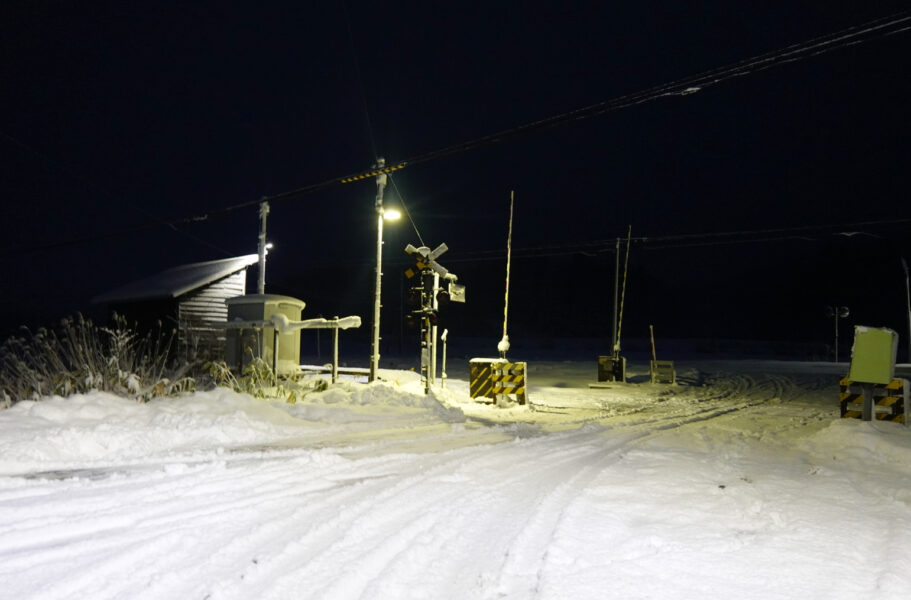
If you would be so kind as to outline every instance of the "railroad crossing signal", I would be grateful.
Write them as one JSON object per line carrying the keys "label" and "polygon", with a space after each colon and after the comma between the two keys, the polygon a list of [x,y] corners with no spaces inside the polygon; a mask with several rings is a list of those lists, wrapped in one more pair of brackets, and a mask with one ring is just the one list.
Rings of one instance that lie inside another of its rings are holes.
{"label": "railroad crossing signal", "polygon": [[[405,252],[415,257],[416,265],[405,270],[405,274],[410,280],[419,274],[419,280],[408,291],[409,302],[419,306],[405,316],[410,325],[419,323],[421,328],[421,371],[425,386],[425,393],[429,393],[431,385],[435,379],[437,326],[439,322],[439,307],[451,301],[465,302],[465,286],[456,284],[457,276],[438,263],[437,259],[448,250],[448,246],[444,242],[433,250],[426,246],[416,247],[410,244],[406,245]],[[446,279],[449,283],[449,291],[440,288],[440,278]]]}
{"label": "railroad crossing signal", "polygon": [[408,243],[405,249],[405,253],[416,255],[417,269],[416,271],[410,268],[405,272],[407,277],[411,278],[419,272],[429,269],[439,274],[441,277],[448,278],[449,271],[444,267],[435,261],[436,259],[447,251],[448,247],[445,243],[441,243],[437,248],[431,251],[428,246],[416,247]]}

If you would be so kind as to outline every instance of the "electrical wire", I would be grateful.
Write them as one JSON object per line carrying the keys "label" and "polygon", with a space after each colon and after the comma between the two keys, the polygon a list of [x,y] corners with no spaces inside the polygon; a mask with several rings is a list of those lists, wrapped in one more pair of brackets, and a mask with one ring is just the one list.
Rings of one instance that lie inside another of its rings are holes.
{"label": "electrical wire", "polygon": [[411,224],[417,236],[421,246],[425,246],[426,245],[410,212],[408,209],[404,199],[404,196],[399,189],[393,175],[389,174],[389,179],[392,183],[395,190],[398,196],[403,209]]}
{"label": "electrical wire", "polygon": [[[742,76],[827,53],[851,45],[855,45],[911,29],[911,11],[906,11],[802,42],[672,82],[584,107],[425,153],[397,162],[391,162],[381,169],[374,169],[312,184],[272,196],[269,200],[286,200],[315,192],[335,184],[343,184],[370,178],[384,172],[389,173],[408,167],[487,146],[535,131],[551,128],[574,121],[585,119],[670,96],[686,96],[731,78]],[[218,210],[229,211],[250,206],[251,201]]]}
{"label": "electrical wire", "polygon": [[[170,226],[202,222],[259,204],[264,201],[272,203],[299,198],[335,186],[370,179],[382,173],[390,174],[398,170],[498,143],[537,131],[548,129],[653,101],[664,97],[687,96],[729,79],[744,76],[834,51],[847,46],[859,44],[911,30],[911,11],[906,11],[792,45],[674,81],[535,121],[414,156],[401,161],[388,163],[385,167],[366,170],[343,176],[330,178],[280,193],[215,209],[199,214],[159,220]],[[86,237],[44,245],[16,249],[15,255],[85,242]],[[143,224],[121,230],[121,234],[132,233],[143,227]],[[100,235],[97,239],[106,238],[110,235]]]}

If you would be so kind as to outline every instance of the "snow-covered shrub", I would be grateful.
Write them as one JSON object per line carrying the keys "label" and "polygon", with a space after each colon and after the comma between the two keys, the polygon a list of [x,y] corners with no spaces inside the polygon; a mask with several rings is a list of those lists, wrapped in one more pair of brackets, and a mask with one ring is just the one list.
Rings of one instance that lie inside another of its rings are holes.
{"label": "snow-covered shrub", "polygon": [[122,317],[115,314],[112,327],[99,327],[78,313],[75,317],[63,319],[56,330],[41,328],[34,332],[24,329],[24,335],[10,337],[0,347],[0,397],[7,406],[23,399],[37,399],[50,395],[66,396],[93,390],[107,391],[144,401],[157,397],[194,389],[195,383],[188,375],[188,365],[177,366],[170,362],[168,355],[176,332],[156,331],[143,336],[130,327]]}
{"label": "snow-covered shrub", "polygon": [[311,391],[321,391],[326,389],[328,385],[323,379],[317,379],[305,385],[299,381],[299,377],[277,378],[269,364],[260,357],[253,357],[251,352],[251,360],[243,369],[238,378],[224,361],[214,361],[206,363],[203,368],[210,378],[215,386],[224,387],[262,399],[279,399],[293,403]]}

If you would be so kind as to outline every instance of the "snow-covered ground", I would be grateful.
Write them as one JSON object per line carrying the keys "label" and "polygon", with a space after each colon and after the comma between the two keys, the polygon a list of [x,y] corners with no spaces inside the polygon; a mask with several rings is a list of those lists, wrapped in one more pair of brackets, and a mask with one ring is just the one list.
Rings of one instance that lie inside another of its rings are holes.
{"label": "snow-covered ground", "polygon": [[102,394],[20,403],[0,413],[0,598],[302,599],[307,598],[570,598],[911,599],[911,430],[899,424],[838,419],[837,382],[846,367],[819,363],[748,362],[678,363],[679,385],[616,384],[607,389],[589,389],[594,363],[532,363],[529,407],[497,407],[468,400],[466,380],[452,379],[432,397],[424,397],[414,372],[384,371],[384,384],[345,382],[291,404],[267,402],[221,390],[141,404]]}

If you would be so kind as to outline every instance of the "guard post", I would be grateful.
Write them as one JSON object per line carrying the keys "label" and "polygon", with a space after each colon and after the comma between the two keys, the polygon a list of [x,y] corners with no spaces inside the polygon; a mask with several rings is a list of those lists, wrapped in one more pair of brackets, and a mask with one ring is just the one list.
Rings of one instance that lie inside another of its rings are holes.
{"label": "guard post", "polygon": [[499,396],[515,396],[517,403],[524,405],[527,401],[527,363],[510,361],[502,358],[474,358],[469,361],[470,393],[470,398],[488,398],[495,402]]}

